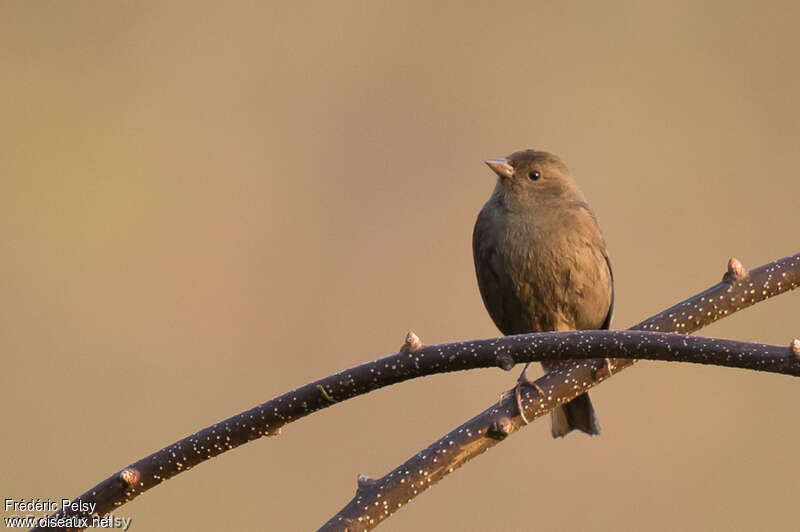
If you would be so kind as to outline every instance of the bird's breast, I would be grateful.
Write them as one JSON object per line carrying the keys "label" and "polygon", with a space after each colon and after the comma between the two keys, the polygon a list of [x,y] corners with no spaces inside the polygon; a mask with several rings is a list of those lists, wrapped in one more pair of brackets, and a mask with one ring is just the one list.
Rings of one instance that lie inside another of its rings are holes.
{"label": "bird's breast", "polygon": [[[600,271],[600,267],[606,269],[604,244],[597,228],[597,236],[577,229],[570,212],[554,213],[531,210],[523,214],[495,210],[483,222],[480,234],[476,223],[475,258],[479,283],[486,307],[495,322],[505,335],[539,331],[600,327],[610,304],[609,276]],[[602,303],[604,299],[609,302],[602,311],[595,312],[589,308]]]}

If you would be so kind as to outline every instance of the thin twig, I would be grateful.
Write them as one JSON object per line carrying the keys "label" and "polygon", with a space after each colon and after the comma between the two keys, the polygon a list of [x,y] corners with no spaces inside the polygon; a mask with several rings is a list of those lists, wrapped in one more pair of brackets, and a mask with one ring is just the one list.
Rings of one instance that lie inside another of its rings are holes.
{"label": "thin twig", "polygon": [[[356,493],[352,500],[320,528],[325,531],[344,530],[351,531],[371,529],[422,492],[468,461],[486,451],[525,425],[512,393],[498,404],[494,404],[470,420],[458,427],[381,478],[373,480],[360,474]],[[753,304],[795,288],[800,284],[800,253],[747,272],[738,260],[731,258],[722,282],[634,326],[630,329],[689,333]],[[540,417],[632,364],[636,360],[615,358],[601,364],[575,362],[548,373],[522,392],[525,419],[530,420]],[[788,358],[795,357],[800,347],[794,341],[786,351]],[[538,390],[544,390],[547,396],[540,394]]]}
{"label": "thin twig", "polygon": [[[134,463],[106,479],[76,499],[85,503],[95,504],[93,513],[103,516],[164,481],[228,450],[263,436],[279,434],[282,426],[341,401],[387,386],[414,378],[439,373],[493,366],[509,369],[517,363],[556,357],[583,358],[589,355],[600,357],[621,353],[617,344],[594,348],[594,343],[607,341],[617,335],[628,348],[625,354],[640,353],[633,345],[646,337],[629,337],[626,341],[622,336],[625,332],[595,332],[598,336],[589,343],[586,331],[568,333],[561,337],[549,332],[536,351],[527,348],[526,342],[535,341],[541,335],[525,335],[477,341],[425,346],[413,332],[409,332],[398,353],[349,369],[313,382],[197,432]],[[703,353],[689,356],[688,361],[726,365],[721,350],[716,361],[703,358]],[[72,517],[87,517],[79,512],[60,511],[49,518]],[[556,345],[567,338],[580,344],[567,349],[567,343],[560,348]],[[653,355],[667,361],[668,351],[663,349],[659,354],[653,351]],[[553,349],[545,353],[540,349]],[[587,352],[586,348],[599,350]]]}

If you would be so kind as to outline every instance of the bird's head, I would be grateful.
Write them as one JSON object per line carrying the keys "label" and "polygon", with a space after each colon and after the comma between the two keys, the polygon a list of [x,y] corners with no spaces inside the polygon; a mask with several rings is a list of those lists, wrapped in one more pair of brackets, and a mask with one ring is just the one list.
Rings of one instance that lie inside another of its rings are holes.
{"label": "bird's head", "polygon": [[499,196],[510,206],[517,204],[525,205],[543,203],[562,200],[573,201],[584,201],[583,196],[570,175],[568,169],[556,155],[543,151],[530,149],[515,152],[505,158],[491,159],[484,162],[497,174],[498,179],[494,194]]}

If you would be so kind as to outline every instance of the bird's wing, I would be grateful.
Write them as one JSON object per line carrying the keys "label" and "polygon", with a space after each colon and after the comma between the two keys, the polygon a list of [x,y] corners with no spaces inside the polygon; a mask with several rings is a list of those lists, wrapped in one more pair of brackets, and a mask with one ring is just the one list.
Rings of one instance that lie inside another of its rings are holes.
{"label": "bird's wing", "polygon": [[611,287],[611,300],[607,315],[600,329],[610,329],[610,326],[614,309],[614,302],[615,298],[614,283],[613,272],[609,258],[606,254],[605,258],[609,273],[610,277]]}

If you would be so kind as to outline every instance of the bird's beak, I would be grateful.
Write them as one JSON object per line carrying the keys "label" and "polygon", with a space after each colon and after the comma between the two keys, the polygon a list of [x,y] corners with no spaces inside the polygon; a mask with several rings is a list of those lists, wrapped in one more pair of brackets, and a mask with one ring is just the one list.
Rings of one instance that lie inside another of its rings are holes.
{"label": "bird's beak", "polygon": [[484,162],[501,178],[509,178],[513,176],[514,170],[506,158],[500,158],[496,159],[489,159]]}

